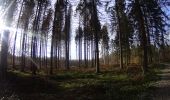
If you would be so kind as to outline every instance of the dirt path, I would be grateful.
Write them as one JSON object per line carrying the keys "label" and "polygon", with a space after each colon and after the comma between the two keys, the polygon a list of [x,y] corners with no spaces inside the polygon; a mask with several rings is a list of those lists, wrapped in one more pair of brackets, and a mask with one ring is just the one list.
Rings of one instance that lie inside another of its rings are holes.
{"label": "dirt path", "polygon": [[161,77],[161,80],[158,81],[153,85],[156,86],[156,89],[153,94],[153,100],[170,100],[170,64],[164,64],[168,66],[166,68],[161,70],[162,73],[158,75],[162,76]]}

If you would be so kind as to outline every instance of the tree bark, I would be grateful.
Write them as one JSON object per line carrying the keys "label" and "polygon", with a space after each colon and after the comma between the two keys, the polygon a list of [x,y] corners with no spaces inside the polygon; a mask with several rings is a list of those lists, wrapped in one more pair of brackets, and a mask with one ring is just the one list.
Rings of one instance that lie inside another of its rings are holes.
{"label": "tree bark", "polygon": [[143,63],[142,61],[143,65],[143,73],[145,74],[147,72],[148,62],[148,57],[147,42],[147,36],[146,32],[144,19],[143,16],[142,9],[141,8],[138,0],[135,0],[136,5],[137,9],[136,14],[138,15],[136,16],[138,21],[139,27],[139,31],[141,35],[140,34],[141,39],[141,43],[143,55],[142,54],[143,58]]}
{"label": "tree bark", "polygon": [[7,74],[8,59],[8,46],[9,32],[10,34],[9,30],[4,30],[4,32],[2,36],[3,36],[2,39],[1,53],[1,59],[0,72],[0,77],[1,79],[5,79]]}

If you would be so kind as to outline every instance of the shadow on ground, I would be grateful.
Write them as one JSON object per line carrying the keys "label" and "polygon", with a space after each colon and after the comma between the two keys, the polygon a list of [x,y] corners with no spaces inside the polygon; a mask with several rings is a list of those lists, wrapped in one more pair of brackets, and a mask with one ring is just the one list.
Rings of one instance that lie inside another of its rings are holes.
{"label": "shadow on ground", "polygon": [[[152,80],[148,80],[141,76],[137,74],[139,72],[135,71],[136,74],[131,74],[129,75],[125,72],[120,71],[116,72],[110,72],[97,74],[91,73],[77,73],[71,72],[57,73],[57,75],[49,76],[48,77],[44,76],[33,76],[29,74],[18,72],[16,72],[12,71],[14,72],[9,72],[8,79],[8,81],[4,81],[0,82],[0,100],[150,100],[150,96],[147,91],[150,87],[150,81]],[[148,75],[151,76],[153,75]]]}
{"label": "shadow on ground", "polygon": [[155,92],[154,90],[152,97],[153,95],[153,100],[170,100],[170,63],[168,66],[166,63],[167,67],[166,68],[161,70],[161,74],[158,75],[161,77],[159,81],[158,81],[153,85],[156,87]]}

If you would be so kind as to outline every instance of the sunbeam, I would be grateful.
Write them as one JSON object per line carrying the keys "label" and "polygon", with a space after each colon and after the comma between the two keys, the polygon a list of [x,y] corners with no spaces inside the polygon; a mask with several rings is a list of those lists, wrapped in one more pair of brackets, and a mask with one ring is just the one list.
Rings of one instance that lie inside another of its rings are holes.
{"label": "sunbeam", "polygon": [[9,9],[13,4],[15,1],[16,0],[13,0],[5,10],[6,11],[0,12],[0,19],[2,19],[6,13],[7,13]]}
{"label": "sunbeam", "polygon": [[0,31],[4,31],[2,30],[5,29],[5,25],[4,24],[3,19],[0,19]]}
{"label": "sunbeam", "polygon": [[5,15],[8,11],[11,6],[12,6],[15,1],[16,0],[11,1],[11,2],[5,10],[3,11],[1,7],[0,12],[0,32],[1,34],[4,29],[9,29],[9,28],[5,26],[4,19],[3,19]]}

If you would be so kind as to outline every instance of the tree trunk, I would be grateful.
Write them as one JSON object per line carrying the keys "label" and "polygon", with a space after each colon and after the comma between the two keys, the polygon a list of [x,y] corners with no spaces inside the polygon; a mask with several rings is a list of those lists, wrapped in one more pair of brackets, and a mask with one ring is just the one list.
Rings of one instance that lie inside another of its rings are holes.
{"label": "tree trunk", "polygon": [[143,58],[143,73],[145,74],[147,72],[148,62],[148,57],[147,42],[147,35],[146,37],[147,34],[146,33],[145,24],[143,16],[142,9],[141,8],[138,0],[135,0],[137,9],[136,14],[138,15],[136,16],[138,21],[139,27],[139,31],[141,35],[141,43],[143,55],[142,54]]}
{"label": "tree trunk", "polygon": [[5,79],[6,77],[7,72],[8,60],[8,56],[7,58],[8,54],[8,46],[9,32],[10,34],[9,30],[5,30],[2,36],[3,36],[2,39],[1,53],[1,59],[0,72],[0,77],[1,79]]}
{"label": "tree trunk", "polygon": [[[16,44],[17,34],[18,34],[16,30],[15,34],[13,48],[13,69],[15,69],[15,58]],[[22,2],[21,8],[19,13],[18,22],[17,20],[17,25],[16,29],[18,29],[20,21],[22,11],[24,3],[24,0]]]}
{"label": "tree trunk", "polygon": [[121,19],[123,18],[121,18],[123,14],[122,13],[122,9],[121,9],[123,2],[122,0],[117,0],[115,1],[116,5],[116,14],[117,12],[116,16],[117,14],[118,27],[117,31],[119,38],[119,55],[120,59],[119,57],[120,61],[120,69],[123,69],[123,57],[122,44],[122,34],[121,23]]}

